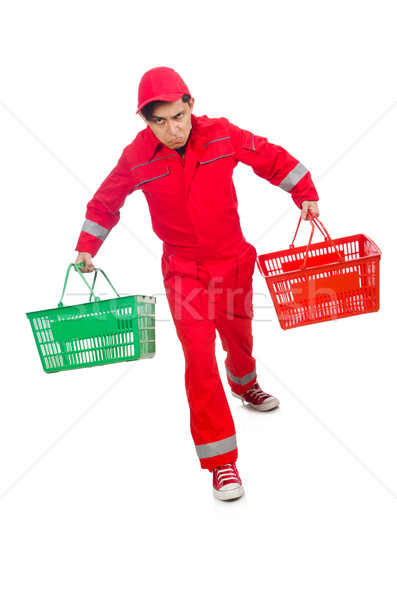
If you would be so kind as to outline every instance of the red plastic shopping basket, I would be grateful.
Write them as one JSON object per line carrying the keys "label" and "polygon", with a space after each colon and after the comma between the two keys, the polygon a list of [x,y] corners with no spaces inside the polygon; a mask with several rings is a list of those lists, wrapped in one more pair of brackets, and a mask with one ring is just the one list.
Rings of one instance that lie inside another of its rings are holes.
{"label": "red plastic shopping basket", "polygon": [[[374,242],[364,234],[355,235],[332,240],[324,226],[313,214],[309,213],[312,229],[308,245],[295,248],[294,244],[300,224],[300,218],[290,249],[258,256],[257,263],[261,274],[265,277],[280,324],[283,330],[330,320],[372,312],[379,311],[379,264],[381,252]],[[324,241],[312,244],[315,225],[324,236]]]}

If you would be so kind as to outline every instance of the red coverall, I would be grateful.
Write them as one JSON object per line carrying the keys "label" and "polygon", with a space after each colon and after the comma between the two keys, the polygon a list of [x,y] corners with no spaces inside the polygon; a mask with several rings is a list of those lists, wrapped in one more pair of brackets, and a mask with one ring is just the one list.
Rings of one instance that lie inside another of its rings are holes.
{"label": "red coverall", "polygon": [[185,380],[191,418],[191,432],[202,467],[210,470],[237,460],[237,444],[233,420],[221,381],[215,356],[215,333],[217,329],[227,355],[225,363],[228,383],[238,395],[249,389],[256,380],[255,360],[252,356],[252,279],[257,251],[243,237],[237,209],[238,205],[232,178],[233,171],[238,162],[250,165],[256,174],[292,194],[292,198],[299,208],[304,200],[319,200],[308,170],[284,149],[233,125],[226,118],[214,119],[192,116],[192,128],[183,161],[177,152],[166,147],[157,139],[149,127],[139,133],[133,142],[125,148],[117,164],[88,204],[86,216],[76,249],[94,256],[109,233],[119,220],[119,212],[127,196],[135,190],[142,190],[148,202],[154,231],[163,242],[162,272],[171,312],[184,353],[186,363]]}

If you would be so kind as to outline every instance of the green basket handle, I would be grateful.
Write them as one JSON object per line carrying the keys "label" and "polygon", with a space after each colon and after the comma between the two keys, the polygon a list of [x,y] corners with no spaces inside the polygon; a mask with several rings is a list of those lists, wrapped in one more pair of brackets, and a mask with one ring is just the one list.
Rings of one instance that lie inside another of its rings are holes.
{"label": "green basket handle", "polygon": [[117,296],[120,298],[120,296],[102,269],[95,268],[95,273],[93,283],[91,287],[83,275],[80,269],[86,266],[84,262],[79,263],[72,263],[68,266],[65,280],[61,298],[58,304],[58,307],[61,308],[64,306],[62,302],[64,296],[67,283],[71,267],[74,267],[90,291],[90,295],[89,302],[91,302],[93,297],[95,301],[100,301],[100,298],[94,294],[94,289],[98,272],[101,272]]}

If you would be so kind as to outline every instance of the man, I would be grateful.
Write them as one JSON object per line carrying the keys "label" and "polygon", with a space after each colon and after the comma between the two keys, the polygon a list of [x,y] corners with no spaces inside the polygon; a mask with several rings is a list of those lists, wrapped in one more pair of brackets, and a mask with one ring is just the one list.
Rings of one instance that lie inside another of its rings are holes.
{"label": "man", "polygon": [[292,194],[292,199],[301,209],[301,215],[304,220],[309,209],[318,216],[318,196],[308,171],[303,165],[282,148],[269,143],[266,139],[232,125],[227,119],[213,119],[193,116],[194,101],[185,82],[174,70],[160,66],[144,74],[139,85],[137,110],[147,126],[124,150],[117,164],[88,204],[86,216],[76,249],[79,253],[75,262],[85,262],[84,273],[94,270],[92,259],[120,217],[119,212],[128,194],[136,190],[142,190],[147,200],[154,230],[163,242],[162,270],[169,306],[185,358],[185,382],[190,411],[191,432],[202,467],[213,472],[213,492],[221,501],[239,498],[244,492],[236,466],[237,446],[234,423],[220,378],[215,355],[215,338],[217,329],[227,355],[225,363],[228,382],[233,395],[260,412],[277,408],[279,402],[275,397],[263,392],[257,381],[255,361],[252,355],[252,279],[256,258],[256,249],[245,240],[241,230],[237,208],[237,199],[232,179],[233,169],[240,161],[251,166],[256,174]]}

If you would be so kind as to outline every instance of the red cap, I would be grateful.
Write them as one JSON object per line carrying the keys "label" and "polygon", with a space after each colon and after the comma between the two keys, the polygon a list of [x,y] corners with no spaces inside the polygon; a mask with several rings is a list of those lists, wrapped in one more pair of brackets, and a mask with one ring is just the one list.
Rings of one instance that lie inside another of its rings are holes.
{"label": "red cap", "polygon": [[143,76],[140,82],[138,92],[138,104],[137,113],[148,103],[154,101],[161,101],[176,102],[185,94],[191,95],[187,86],[182,79],[179,74],[172,69],[167,67],[156,67],[146,72]]}

